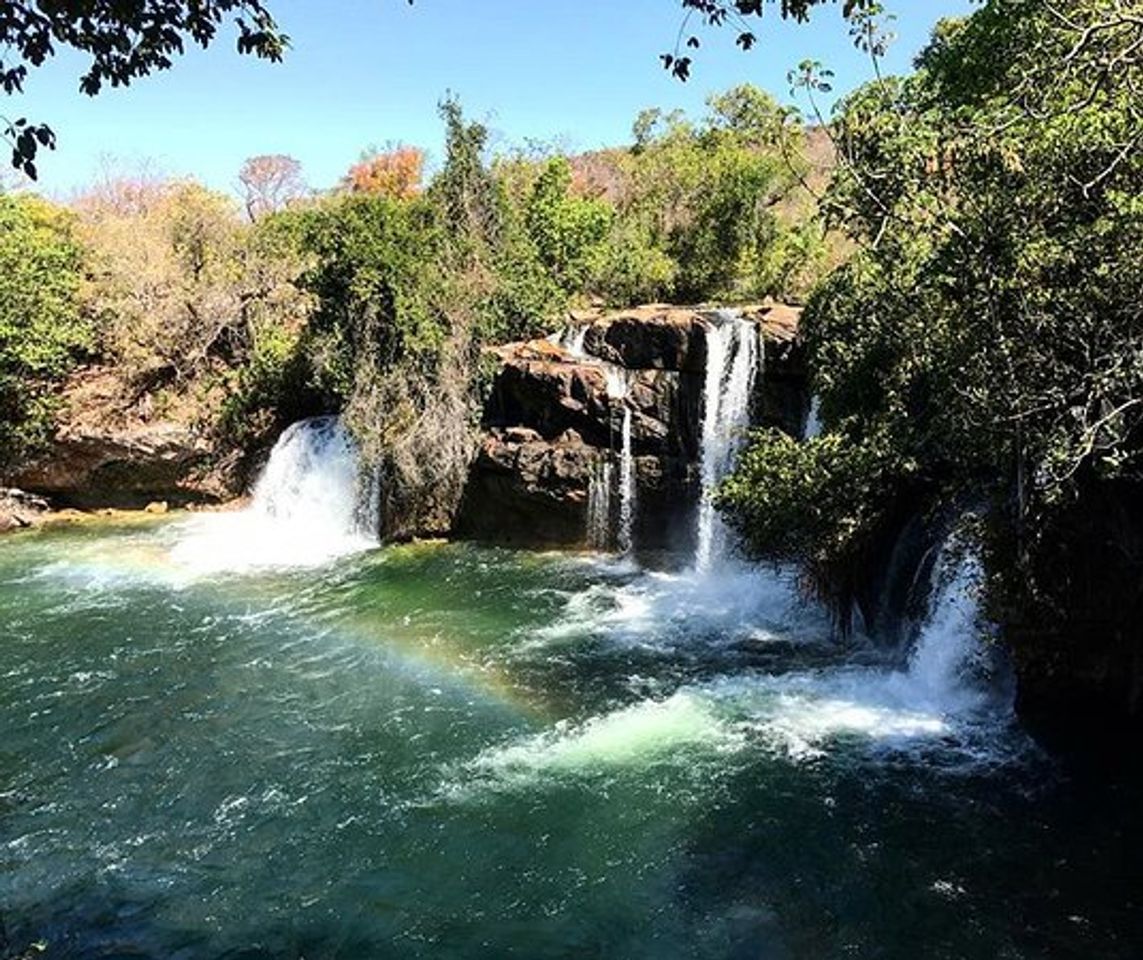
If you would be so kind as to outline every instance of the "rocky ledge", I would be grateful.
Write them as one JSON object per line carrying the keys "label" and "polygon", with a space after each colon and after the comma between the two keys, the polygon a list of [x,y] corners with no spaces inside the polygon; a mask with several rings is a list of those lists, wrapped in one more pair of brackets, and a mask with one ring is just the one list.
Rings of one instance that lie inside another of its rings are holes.
{"label": "rocky ledge", "polygon": [[43,498],[16,488],[0,488],[0,533],[31,527],[39,523],[50,509],[49,503]]}
{"label": "rocky ledge", "polygon": [[123,397],[123,385],[113,370],[90,367],[77,373],[63,390],[60,422],[54,438],[38,456],[6,472],[2,482],[49,500],[54,508],[105,509],[138,509],[154,502],[166,502],[174,506],[215,503],[232,498],[241,490],[235,472],[219,462],[219,454],[207,436],[190,425],[192,417],[164,418],[152,410],[149,396],[132,403]]}
{"label": "rocky ledge", "polygon": [[[593,480],[598,484],[602,465],[617,462],[624,410],[630,413],[630,445],[636,491],[635,538],[642,547],[686,547],[692,528],[688,511],[698,500],[702,412],[709,329],[720,321],[719,310],[652,306],[610,314],[576,314],[557,337],[507,345],[491,351],[500,365],[484,409],[482,442],[470,473],[455,532],[463,536],[516,544],[584,545],[588,537],[588,512]],[[738,309],[737,315],[756,323],[765,356],[753,398],[754,422],[799,433],[808,404],[802,354],[797,338],[798,308],[774,304]]]}

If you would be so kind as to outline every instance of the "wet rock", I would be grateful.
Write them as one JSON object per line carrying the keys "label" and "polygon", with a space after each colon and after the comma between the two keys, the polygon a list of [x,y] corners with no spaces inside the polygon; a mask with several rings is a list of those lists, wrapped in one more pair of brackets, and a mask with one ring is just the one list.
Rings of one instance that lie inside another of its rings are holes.
{"label": "wet rock", "polygon": [[[583,355],[574,355],[558,343],[542,340],[507,345],[492,351],[500,366],[483,412],[483,440],[472,466],[456,529],[463,535],[517,544],[542,543],[585,545],[588,498],[600,464],[611,460],[618,472],[624,416],[629,411],[637,490],[636,539],[641,546],[677,546],[689,536],[700,488],[701,430],[707,328],[718,319],[716,310],[647,306],[612,315],[578,314],[571,324],[583,328]],[[798,433],[808,407],[804,367],[797,338],[798,308],[765,305],[738,311],[756,323],[764,342],[764,373],[758,380],[755,422]]]}

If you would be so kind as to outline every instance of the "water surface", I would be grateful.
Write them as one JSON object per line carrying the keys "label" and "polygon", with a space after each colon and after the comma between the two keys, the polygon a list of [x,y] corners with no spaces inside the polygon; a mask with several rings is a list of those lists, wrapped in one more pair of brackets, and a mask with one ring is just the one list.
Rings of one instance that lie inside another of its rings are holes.
{"label": "water surface", "polygon": [[203,530],[166,520],[9,536],[0,545],[0,902],[12,949],[42,940],[50,957],[895,958],[1135,957],[1142,946],[1139,790],[1121,783],[1090,785],[1065,778],[1023,736],[1004,703],[936,658],[910,667],[900,654],[833,642],[821,615],[799,603],[789,581],[769,571],[658,575],[599,558],[438,544],[366,550],[317,566],[278,569],[193,561]]}

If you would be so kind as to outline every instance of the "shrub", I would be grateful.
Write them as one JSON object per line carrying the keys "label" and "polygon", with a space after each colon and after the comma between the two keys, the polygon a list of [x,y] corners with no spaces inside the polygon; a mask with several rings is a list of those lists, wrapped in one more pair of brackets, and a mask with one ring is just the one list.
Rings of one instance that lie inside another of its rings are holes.
{"label": "shrub", "polygon": [[73,215],[35,196],[0,195],[0,467],[12,465],[50,437],[55,409],[54,387],[93,346],[92,328],[78,308],[84,257],[75,236]]}

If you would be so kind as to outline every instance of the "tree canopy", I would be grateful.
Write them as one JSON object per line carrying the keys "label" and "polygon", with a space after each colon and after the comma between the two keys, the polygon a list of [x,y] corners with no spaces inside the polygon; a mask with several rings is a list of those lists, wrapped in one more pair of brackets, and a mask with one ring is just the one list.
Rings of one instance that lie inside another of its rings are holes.
{"label": "tree canopy", "polygon": [[[122,86],[153,72],[168,69],[190,41],[205,48],[215,40],[221,28],[230,25],[237,31],[237,52],[275,61],[281,60],[288,41],[261,0],[139,0],[109,3],[104,0],[0,0],[0,87],[7,94],[22,92],[30,69],[40,66],[63,46],[91,56],[91,62],[78,81],[81,92],[95,96],[105,85]],[[54,147],[56,137],[49,126],[22,118],[0,120],[3,136],[12,148],[12,164],[35,180],[37,174],[35,160],[39,147]]]}
{"label": "tree canopy", "polygon": [[1118,584],[1111,570],[1128,571],[1122,609],[1140,604],[1138,559],[1126,563],[1117,531],[1101,529],[1099,518],[1134,509],[1143,480],[1143,220],[1142,20],[1133,1],[1075,0],[1063,10],[1048,0],[991,0],[968,19],[943,22],[909,78],[878,78],[843,101],[832,131],[842,159],[824,202],[827,214],[853,237],[858,253],[814,292],[803,321],[826,431],[801,445],[774,435],[759,436],[724,493],[724,501],[757,549],[835,569],[853,564],[902,502],[988,503],[994,598],[1043,621],[1109,615],[1090,606],[1101,593],[1089,573]]}

